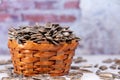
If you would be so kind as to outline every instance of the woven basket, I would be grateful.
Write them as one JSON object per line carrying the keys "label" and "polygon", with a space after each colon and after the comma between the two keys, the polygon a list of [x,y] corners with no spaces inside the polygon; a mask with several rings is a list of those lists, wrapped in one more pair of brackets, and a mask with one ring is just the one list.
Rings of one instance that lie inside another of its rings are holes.
{"label": "woven basket", "polygon": [[75,40],[74,40],[70,43],[61,42],[59,46],[48,43],[45,42],[45,43],[38,44],[31,41],[27,41],[27,42],[23,44],[19,44],[15,41],[17,40],[8,40],[8,47],[9,47],[12,58],[12,60],[14,67],[14,72],[18,74],[23,74],[25,76],[30,76],[38,74],[50,74],[52,76],[60,76],[68,74],[72,60],[72,59],[74,55],[75,50],[78,44],[79,43]]}

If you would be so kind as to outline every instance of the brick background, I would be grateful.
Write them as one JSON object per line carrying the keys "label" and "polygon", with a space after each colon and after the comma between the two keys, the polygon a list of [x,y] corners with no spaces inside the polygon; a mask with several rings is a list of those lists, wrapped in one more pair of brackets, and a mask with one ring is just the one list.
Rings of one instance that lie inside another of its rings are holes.
{"label": "brick background", "polygon": [[82,11],[81,12],[82,16],[79,24],[79,31],[78,31],[80,36],[81,36],[83,40],[81,41],[81,45],[83,45],[83,48],[80,48],[79,52],[84,51],[81,53],[103,54],[120,54],[120,35],[119,37],[120,31],[120,0],[91,0],[93,1],[87,0],[81,0],[81,2],[80,6]]}
{"label": "brick background", "polygon": [[59,23],[63,25],[67,25],[72,27],[70,28],[74,28],[79,23],[80,19],[80,15],[79,0],[2,0],[2,3],[0,5],[0,53],[4,54],[8,53],[7,42],[7,32],[8,28],[12,26],[16,27],[22,25],[28,25],[28,24],[32,25],[36,23],[37,22],[41,24],[43,24],[47,22]]}
{"label": "brick background", "polygon": [[2,0],[2,2],[0,5],[0,53],[5,54],[6,54],[9,52],[7,46],[7,31],[10,26],[19,27],[17,26],[24,25],[28,25],[28,24],[32,25],[36,23],[37,22],[41,24],[43,24],[47,22],[60,23],[61,25],[65,25],[70,26],[70,29],[73,30],[76,35],[82,38],[82,39],[80,42],[80,44],[76,52],[77,53],[81,55],[84,54],[120,54],[120,35],[119,37],[120,31],[120,0],[91,0],[93,1],[87,0]]}

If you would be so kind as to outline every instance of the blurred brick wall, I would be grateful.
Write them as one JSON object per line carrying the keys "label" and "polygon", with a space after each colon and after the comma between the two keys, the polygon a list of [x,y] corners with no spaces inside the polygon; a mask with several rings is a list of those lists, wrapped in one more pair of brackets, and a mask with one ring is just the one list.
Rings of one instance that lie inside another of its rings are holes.
{"label": "blurred brick wall", "polygon": [[85,54],[116,54],[120,54],[120,0],[88,0],[81,0],[81,2],[80,6],[82,11],[81,12],[82,15],[80,19],[81,19],[79,23],[79,31],[78,31],[80,36],[82,37],[82,41],[80,43],[83,47],[79,49],[78,53],[79,52]]}
{"label": "blurred brick wall", "polygon": [[62,25],[66,25],[70,26],[70,29],[72,29],[76,35],[82,38],[82,39],[80,42],[80,44],[76,52],[77,53],[81,55],[82,54],[120,54],[120,35],[119,37],[120,31],[120,6],[120,0],[91,0],[93,1],[87,0],[2,0],[1,4],[0,5],[0,53],[4,54],[7,53],[8,53],[7,42],[7,31],[10,26],[12,26],[16,27],[22,25],[28,25],[28,24],[32,25],[37,22],[38,22],[41,24],[48,22],[60,23]]}
{"label": "blurred brick wall", "polygon": [[0,53],[4,54],[8,53],[7,42],[7,31],[10,26],[14,26],[15,27],[21,25],[26,25],[30,24],[31,25],[37,22],[42,24],[43,23],[50,22],[59,23],[65,25],[70,25],[73,30],[74,30],[75,26],[79,23],[80,19],[80,15],[79,0],[2,0],[0,4]]}

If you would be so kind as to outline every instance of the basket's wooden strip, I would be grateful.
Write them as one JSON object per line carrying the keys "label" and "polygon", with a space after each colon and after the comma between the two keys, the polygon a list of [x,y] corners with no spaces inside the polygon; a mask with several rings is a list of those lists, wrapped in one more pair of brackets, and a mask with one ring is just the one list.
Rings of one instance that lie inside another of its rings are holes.
{"label": "basket's wooden strip", "polygon": [[[34,54],[35,53],[30,53],[32,54],[21,54],[25,56],[21,58],[32,57],[33,57]],[[34,58],[38,59],[39,58],[35,57]]]}
{"label": "basket's wooden strip", "polygon": [[12,49],[16,48],[17,46],[17,44],[15,40],[8,40],[8,47]]}
{"label": "basket's wooden strip", "polygon": [[31,54],[36,51],[30,50],[25,49],[27,50],[22,50],[20,51],[22,55],[23,54]]}
{"label": "basket's wooden strip", "polygon": [[12,48],[9,49],[11,55],[13,52]]}
{"label": "basket's wooden strip", "polygon": [[[14,62],[17,62],[13,65],[18,66],[22,66],[26,65],[26,63],[24,62],[19,62],[21,61],[18,62],[14,60]],[[27,65],[28,65],[29,64],[27,64]]]}
{"label": "basket's wooden strip", "polygon": [[20,58],[18,58],[12,57],[12,62],[18,63],[22,62],[20,60]]}
{"label": "basket's wooden strip", "polygon": [[62,69],[66,66],[64,64],[60,65],[62,64],[54,64],[56,65],[51,65],[52,68],[62,68]]}
{"label": "basket's wooden strip", "polygon": [[68,48],[68,44],[66,42],[65,45],[64,43],[62,47],[61,45],[61,48],[57,51],[59,52],[67,50],[66,48]]}
{"label": "basket's wooden strip", "polygon": [[12,56],[18,59],[24,57],[24,55],[22,54],[20,54],[17,52]]}
{"label": "basket's wooden strip", "polygon": [[47,57],[48,58],[55,55],[57,53],[55,52],[38,52],[34,54],[34,57],[43,57],[41,58]]}
{"label": "basket's wooden strip", "polygon": [[42,61],[34,63],[34,65],[42,65],[49,66],[54,64],[54,62],[52,61]]}
{"label": "basket's wooden strip", "polygon": [[46,50],[50,51],[48,50],[52,51],[56,51],[61,47],[56,45],[51,44],[50,43],[48,48],[47,46],[48,49]]}
{"label": "basket's wooden strip", "polygon": [[26,69],[23,67],[19,66],[15,67],[18,69],[16,70],[23,71]]}
{"label": "basket's wooden strip", "polygon": [[70,63],[72,62],[72,59],[67,59],[63,61],[65,62],[63,63],[67,63],[65,64]]}
{"label": "basket's wooden strip", "polygon": [[21,74],[21,71],[15,70],[14,68],[14,73]]}
{"label": "basket's wooden strip", "polygon": [[77,48],[78,42],[75,41],[77,40],[73,40],[71,44],[70,45],[71,47],[70,48],[71,50],[75,50],[76,46]]}
{"label": "basket's wooden strip", "polygon": [[23,71],[23,74],[28,75],[30,75],[31,73],[31,75],[39,72],[35,71],[32,70],[34,69],[29,69],[28,71]]}
{"label": "basket's wooden strip", "polygon": [[68,59],[74,58],[73,57],[75,54],[72,50],[69,55],[68,53]]}
{"label": "basket's wooden strip", "polygon": [[30,65],[29,63],[28,65],[24,65],[25,70],[26,69],[30,69],[37,68],[37,66],[35,66],[32,64]]}
{"label": "basket's wooden strip", "polygon": [[65,70],[52,70],[48,73],[61,73]]}
{"label": "basket's wooden strip", "polygon": [[67,56],[63,54],[61,55],[59,55],[51,57],[49,60],[62,60],[66,58],[67,58]]}
{"label": "basket's wooden strip", "polygon": [[69,72],[70,68],[71,67],[69,67],[65,69],[64,72],[65,74],[65,72]]}
{"label": "basket's wooden strip", "polygon": [[30,63],[38,61],[40,59],[33,57],[27,57],[23,58],[20,60],[26,63]]}
{"label": "basket's wooden strip", "polygon": [[57,73],[59,74],[55,73],[50,73],[51,76],[62,76],[68,74],[68,72],[64,73]]}
{"label": "basket's wooden strip", "polygon": [[[17,43],[16,40],[11,40],[13,41],[8,40],[8,47],[14,49],[14,48],[17,49],[26,49],[35,50],[46,51],[47,49],[47,51],[51,50],[55,51],[53,50],[58,50],[58,49],[62,51],[62,50],[66,50],[70,48],[72,49],[76,48],[76,47],[78,44],[79,43],[75,41],[77,40],[73,40],[71,44],[66,43],[59,45],[61,46],[56,46],[52,44],[50,44],[47,42],[40,44],[35,43],[32,41],[27,41],[24,45],[20,44]],[[45,49],[45,47],[46,47],[46,48]],[[49,47],[49,48],[48,49],[48,47]],[[61,49],[61,47],[62,47],[62,48]]]}
{"label": "basket's wooden strip", "polygon": [[35,70],[41,72],[48,72],[53,69],[50,68],[37,68],[33,70]]}
{"label": "basket's wooden strip", "polygon": [[74,50],[70,50],[68,51],[63,52],[68,55],[74,53]]}

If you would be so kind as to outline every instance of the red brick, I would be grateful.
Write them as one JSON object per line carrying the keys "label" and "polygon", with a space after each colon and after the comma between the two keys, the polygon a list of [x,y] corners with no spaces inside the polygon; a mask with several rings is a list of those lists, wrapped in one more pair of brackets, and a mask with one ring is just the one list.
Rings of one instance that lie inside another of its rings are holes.
{"label": "red brick", "polygon": [[[0,11],[8,11],[12,9],[16,9],[17,7],[18,6],[13,6],[13,4],[11,2],[7,1],[3,1],[0,5]],[[15,2],[14,1],[14,3],[15,3]]]}
{"label": "red brick", "polygon": [[56,15],[46,14],[47,15],[41,14],[32,15],[28,14],[30,15],[23,15],[23,19],[26,20],[30,21],[31,22],[45,22],[54,21],[52,22],[56,21],[57,16]]}
{"label": "red brick", "polygon": [[0,5],[0,11],[6,11],[8,4],[6,2],[2,2]]}
{"label": "red brick", "polygon": [[10,11],[14,11],[12,12],[20,10],[25,10],[29,9],[34,8],[34,1],[32,0],[14,0],[6,1],[8,0],[3,0],[2,4],[0,4],[0,12],[1,10],[5,10],[5,9],[9,12]]}
{"label": "red brick", "polygon": [[27,20],[32,22],[36,21],[35,22],[41,21],[43,18],[43,16],[36,14],[37,15],[32,15],[28,14],[30,15],[22,15],[23,19],[23,20]]}
{"label": "red brick", "polygon": [[76,17],[72,15],[61,15],[59,21],[64,22],[74,22],[76,19]]}
{"label": "red brick", "polygon": [[2,22],[11,17],[10,16],[9,14],[8,14],[0,14],[0,22]]}
{"label": "red brick", "polygon": [[42,9],[54,9],[57,8],[53,5],[57,3],[57,1],[42,1],[40,2],[35,2],[35,8]]}
{"label": "red brick", "polygon": [[7,8],[3,6],[0,5],[0,13],[2,11],[6,11]]}
{"label": "red brick", "polygon": [[30,15],[23,15],[23,20],[27,21],[25,20],[32,22],[74,22],[76,19],[76,17],[72,15],[63,15],[65,14],[61,15],[49,14],[36,14],[32,15],[28,14]]}
{"label": "red brick", "polygon": [[64,7],[66,9],[79,9],[79,0],[74,0],[76,1],[72,0],[74,1],[69,1],[65,2]]}

